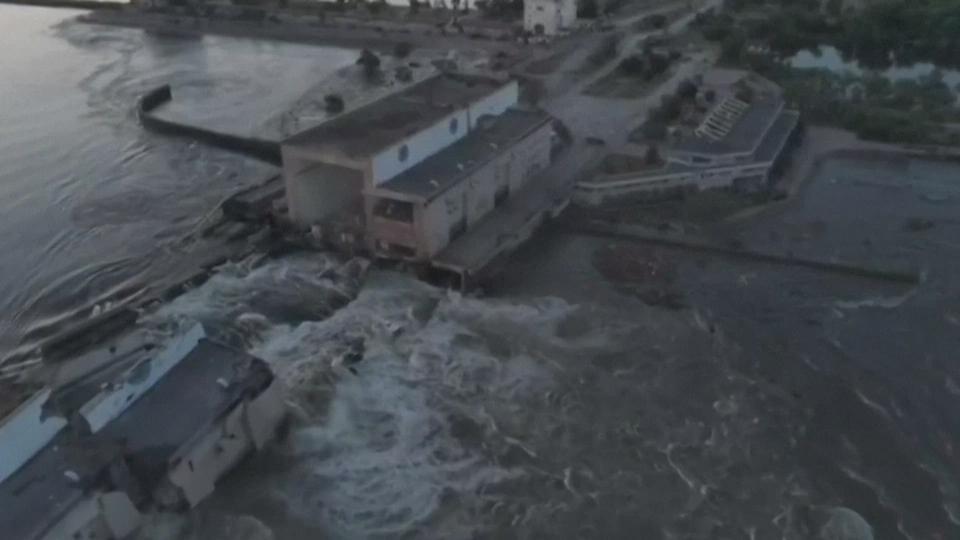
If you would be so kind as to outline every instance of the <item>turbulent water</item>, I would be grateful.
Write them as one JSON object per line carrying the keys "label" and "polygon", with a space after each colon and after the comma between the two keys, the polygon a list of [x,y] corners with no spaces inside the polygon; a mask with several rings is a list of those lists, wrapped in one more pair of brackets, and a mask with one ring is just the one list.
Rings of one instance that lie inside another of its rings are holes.
{"label": "turbulent water", "polygon": [[[159,310],[149,321],[158,328],[183,328],[200,320],[220,336],[268,360],[287,383],[296,420],[288,440],[226,480],[215,496],[187,520],[158,515],[144,538],[233,538],[239,526],[254,538],[475,538],[479,537],[686,538],[772,538],[826,528],[837,508],[809,505],[807,480],[789,454],[796,427],[791,397],[738,371],[732,364],[739,351],[721,335],[694,323],[692,314],[663,314],[633,301],[619,306],[575,303],[555,296],[477,299],[437,289],[400,274],[373,272],[362,287],[340,261],[321,255],[302,255],[281,260],[229,265],[207,283]],[[363,343],[363,359],[354,363],[339,360],[358,343]]]}
{"label": "turbulent water", "polygon": [[[631,247],[677,271],[663,286],[676,288],[684,308],[671,310],[646,305],[641,284],[611,284],[592,267],[593,254],[614,242],[546,233],[514,259],[486,297],[461,296],[388,271],[364,273],[365,263],[316,253],[251,259],[223,266],[208,282],[143,317],[152,330],[168,337],[200,321],[219,339],[266,359],[287,385],[294,419],[288,436],[223,480],[214,496],[188,515],[151,514],[142,539],[470,538],[813,539],[947,539],[960,537],[960,501],[954,445],[960,430],[954,411],[960,398],[960,375],[953,360],[959,347],[957,166],[934,162],[831,160],[795,202],[725,232],[752,247],[922,269],[925,281],[908,287],[776,266],[758,265],[649,247]],[[197,145],[145,134],[135,123],[131,106],[142,91],[164,81],[182,89],[183,100],[169,114],[186,114],[192,102],[205,119],[237,131],[269,121],[291,99],[346,58],[345,52],[223,39],[171,40],[128,30],[61,23],[65,12],[0,6],[0,211],[5,229],[0,287],[0,347],[12,346],[32,327],[99,295],[188,263],[192,254],[178,242],[225,194],[267,170],[257,164]],[[289,77],[290,86],[273,91],[259,79]]]}

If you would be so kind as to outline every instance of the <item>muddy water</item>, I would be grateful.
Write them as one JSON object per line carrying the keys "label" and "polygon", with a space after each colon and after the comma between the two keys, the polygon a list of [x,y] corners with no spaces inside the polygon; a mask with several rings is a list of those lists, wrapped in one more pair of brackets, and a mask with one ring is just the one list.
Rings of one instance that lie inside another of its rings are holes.
{"label": "muddy water", "polygon": [[[738,348],[687,313],[662,313],[606,290],[619,303],[587,302],[536,293],[479,299],[439,290],[401,275],[374,271],[360,290],[331,270],[341,263],[321,255],[306,255],[263,264],[231,266],[206,284],[165,307],[153,319],[158,327],[170,328],[200,321],[269,361],[289,385],[296,422],[288,440],[226,479],[215,496],[185,520],[157,517],[146,538],[230,538],[241,528],[256,538],[527,538],[532,537],[641,538],[772,537],[781,530],[798,530],[826,514],[803,520],[791,510],[808,490],[789,452],[794,428],[791,398],[735,369]],[[364,360],[348,366],[335,360],[359,340],[364,343]],[[292,286],[306,302],[297,302],[283,291]]]}

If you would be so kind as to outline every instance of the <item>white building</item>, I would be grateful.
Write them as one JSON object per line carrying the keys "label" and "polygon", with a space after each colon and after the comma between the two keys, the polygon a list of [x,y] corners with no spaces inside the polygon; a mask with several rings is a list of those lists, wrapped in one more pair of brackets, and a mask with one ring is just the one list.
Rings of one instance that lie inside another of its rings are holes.
{"label": "white building", "polygon": [[[715,102],[698,127],[672,147],[663,166],[616,174],[607,174],[577,183],[574,198],[582,204],[595,205],[636,194],[645,197],[673,191],[730,188],[742,191],[755,191],[769,187],[774,174],[786,155],[790,141],[798,131],[800,113],[787,108],[779,87],[770,82],[741,71],[717,69],[711,72],[705,86],[716,92]],[[751,92],[737,92],[738,88],[749,88]]]}
{"label": "white building", "polygon": [[552,128],[548,114],[517,109],[518,84],[483,77],[444,73],[348,113],[284,141],[282,151],[286,195],[291,220],[302,228],[310,227],[341,249],[365,250],[383,257],[427,262],[520,189],[550,161]]}
{"label": "white building", "polygon": [[577,18],[577,0],[524,0],[524,29],[535,35],[555,35],[573,27]]}

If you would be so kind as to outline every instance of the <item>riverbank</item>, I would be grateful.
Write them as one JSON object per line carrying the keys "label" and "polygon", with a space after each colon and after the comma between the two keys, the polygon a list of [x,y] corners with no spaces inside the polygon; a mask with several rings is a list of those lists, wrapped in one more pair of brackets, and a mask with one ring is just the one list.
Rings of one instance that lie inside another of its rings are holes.
{"label": "riverbank", "polygon": [[481,49],[494,54],[501,53],[502,60],[507,60],[510,54],[518,51],[519,45],[511,40],[495,40],[483,35],[454,34],[435,27],[412,25],[389,30],[376,22],[318,22],[310,24],[290,21],[278,22],[269,20],[255,21],[231,20],[145,12],[129,9],[125,10],[95,10],[80,16],[78,20],[87,23],[139,28],[149,32],[174,36],[205,35],[205,34],[270,40],[311,45],[322,45],[352,48],[365,48],[391,53],[398,44],[405,43],[417,48],[429,48],[458,50]]}

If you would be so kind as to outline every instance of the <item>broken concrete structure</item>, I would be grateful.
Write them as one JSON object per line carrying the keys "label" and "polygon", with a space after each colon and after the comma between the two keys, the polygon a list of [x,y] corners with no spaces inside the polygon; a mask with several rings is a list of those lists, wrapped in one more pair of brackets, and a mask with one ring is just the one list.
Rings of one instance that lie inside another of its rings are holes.
{"label": "broken concrete structure", "polygon": [[577,18],[577,0],[524,0],[524,29],[535,35],[556,35],[575,26]]}
{"label": "broken concrete structure", "polygon": [[547,113],[518,109],[518,83],[471,75],[443,73],[287,139],[282,146],[284,176],[290,219],[301,228],[311,227],[329,242],[343,249],[368,252],[380,257],[426,263],[523,188],[538,172],[550,165],[553,126]]}
{"label": "broken concrete structure", "polygon": [[7,537],[26,540],[76,538],[124,538],[140,525],[141,511],[151,508],[176,509],[193,506],[213,491],[214,483],[247,453],[260,448],[272,437],[286,413],[280,385],[265,362],[209,340],[199,325],[154,354],[99,373],[73,379],[68,384],[40,391],[0,423],[0,528]]}

